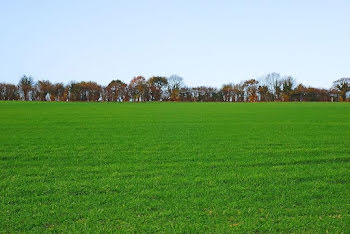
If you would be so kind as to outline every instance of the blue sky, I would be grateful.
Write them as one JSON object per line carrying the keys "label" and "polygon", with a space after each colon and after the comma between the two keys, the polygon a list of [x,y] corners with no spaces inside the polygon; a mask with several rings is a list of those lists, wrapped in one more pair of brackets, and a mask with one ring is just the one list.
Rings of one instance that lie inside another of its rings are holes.
{"label": "blue sky", "polygon": [[18,1],[14,0],[8,1],[2,0],[0,4],[0,82],[8,82],[17,83],[22,74],[32,75],[35,80],[46,79],[56,82],[92,80],[105,85],[112,79],[119,79],[129,82],[133,76],[143,75],[147,78],[153,75],[169,76],[175,74],[181,75],[188,86],[205,85],[220,87],[223,83],[236,82],[251,78],[259,78],[268,73],[273,72],[294,76],[298,82],[318,87],[330,87],[333,80],[350,75],[350,1],[332,0],[273,0],[209,1],[172,0],[108,1],[100,0],[90,1],[86,0]]}

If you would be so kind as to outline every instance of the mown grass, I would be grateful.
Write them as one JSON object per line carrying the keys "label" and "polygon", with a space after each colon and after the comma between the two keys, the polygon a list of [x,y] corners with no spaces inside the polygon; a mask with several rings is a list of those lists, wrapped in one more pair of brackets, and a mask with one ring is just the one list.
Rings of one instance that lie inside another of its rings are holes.
{"label": "mown grass", "polygon": [[0,102],[0,232],[43,232],[47,231],[72,232],[241,232],[350,232],[350,103],[137,103],[72,103]]}

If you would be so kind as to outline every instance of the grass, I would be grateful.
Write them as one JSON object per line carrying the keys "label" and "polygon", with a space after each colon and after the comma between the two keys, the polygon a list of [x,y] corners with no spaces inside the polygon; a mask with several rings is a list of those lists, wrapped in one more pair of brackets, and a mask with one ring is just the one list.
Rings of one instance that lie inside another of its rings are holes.
{"label": "grass", "polygon": [[350,228],[350,103],[120,103],[72,103],[0,102],[0,232],[183,232],[330,232],[334,233],[349,232]]}

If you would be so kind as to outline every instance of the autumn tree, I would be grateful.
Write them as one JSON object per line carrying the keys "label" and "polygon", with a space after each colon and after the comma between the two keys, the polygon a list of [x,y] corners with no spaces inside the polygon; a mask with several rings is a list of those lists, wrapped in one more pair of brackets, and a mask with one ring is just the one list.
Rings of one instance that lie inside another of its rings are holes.
{"label": "autumn tree", "polygon": [[180,87],[179,96],[179,101],[184,102],[190,102],[194,101],[193,98],[192,88],[188,87],[182,87],[181,89]]}
{"label": "autumn tree", "polygon": [[282,83],[282,101],[290,101],[291,96],[295,86],[295,82],[296,83],[294,78],[290,76],[289,76],[285,78],[281,81]]}
{"label": "autumn tree", "polygon": [[245,100],[245,88],[244,83],[240,82],[242,83],[236,84],[233,86],[233,92],[234,92],[236,97],[235,100],[239,102],[244,102]]}
{"label": "autumn tree", "polygon": [[231,102],[233,101],[234,103],[235,99],[235,94],[233,84],[224,84],[221,90],[223,97],[223,101],[227,102]]}
{"label": "autumn tree", "polygon": [[79,83],[72,81],[67,87],[67,100],[70,101],[81,101],[81,93]]}
{"label": "autumn tree", "polygon": [[346,101],[347,96],[346,98],[347,92],[349,92],[350,90],[350,78],[342,78],[333,82],[333,87],[339,92],[340,96],[340,101]]}
{"label": "autumn tree", "polygon": [[260,101],[264,102],[268,102],[273,100],[273,94],[271,94],[267,85],[262,85],[258,87],[258,92],[260,97]]}
{"label": "autumn tree", "polygon": [[211,88],[209,89],[211,93],[210,101],[217,102],[222,102],[224,100],[223,97],[222,91],[215,88]]}
{"label": "autumn tree", "polygon": [[142,76],[136,76],[131,80],[128,88],[133,101],[144,101],[147,99],[148,93],[148,89],[146,81],[144,77]]}
{"label": "autumn tree", "polygon": [[168,84],[168,81],[166,77],[156,76],[152,76],[154,77],[149,78],[147,82],[148,84],[149,89],[150,97],[152,101],[158,101],[162,99],[163,94],[164,90]]}
{"label": "autumn tree", "polygon": [[198,93],[197,100],[198,101],[205,102],[222,101],[223,99],[221,92],[216,89],[216,88],[204,86],[200,86],[196,88]]}
{"label": "autumn tree", "polygon": [[98,84],[95,82],[89,81],[87,82],[83,81],[78,83],[74,82],[71,82],[67,88],[67,99],[70,101],[99,101],[101,97],[102,93],[102,87]]}
{"label": "autumn tree", "polygon": [[108,85],[106,88],[106,97],[107,101],[120,101],[118,102],[124,101],[127,94],[127,84],[122,81],[118,79],[119,80],[112,80]]}
{"label": "autumn tree", "polygon": [[336,102],[340,101],[340,95],[338,89],[337,89],[333,87],[331,89],[330,87],[329,93],[330,97],[330,101],[334,102],[335,100]]}
{"label": "autumn tree", "polygon": [[20,91],[25,101],[29,100],[29,95],[32,90],[34,82],[33,83],[33,78],[30,76],[23,75],[20,80],[18,85],[20,89]]}
{"label": "autumn tree", "polygon": [[65,89],[66,89],[63,83],[57,83],[52,85],[51,93],[50,95],[51,101],[64,101],[65,99]]}
{"label": "autumn tree", "polygon": [[62,83],[53,84],[47,80],[41,80],[35,83],[31,77],[26,75],[22,76],[17,86],[12,84],[0,83],[0,100],[34,100],[45,101],[49,99],[52,101],[107,101],[146,101],[150,100],[155,101],[163,100],[180,101],[206,102],[237,101],[242,102],[247,101],[251,102],[262,101],[346,101],[350,90],[350,78],[342,78],[333,82],[333,87],[330,89],[323,89],[311,87],[306,87],[301,84],[296,86],[294,78],[290,76],[282,78],[278,73],[271,73],[259,81],[252,79],[236,84],[224,84],[221,89],[204,86],[192,87],[185,87],[183,83],[183,79],[177,75],[173,75],[167,79],[166,77],[156,76],[151,77],[146,81],[143,76],[138,76],[133,78],[128,85],[120,80],[112,80],[105,88],[93,81],[71,82],[66,86]]}
{"label": "autumn tree", "polygon": [[258,97],[257,93],[258,89],[258,81],[254,79],[250,79],[250,80],[245,81],[243,85],[244,86],[246,90],[247,96],[249,102],[256,102],[258,101]]}
{"label": "autumn tree", "polygon": [[86,91],[87,89],[87,101],[99,101],[100,97],[101,97],[102,87],[98,84],[96,82],[90,81],[88,82],[84,82],[83,85],[84,83],[83,89],[84,87]]}
{"label": "autumn tree", "polygon": [[307,89],[304,85],[300,84],[298,84],[295,89],[294,89],[292,94],[291,97],[291,101],[297,101],[301,102],[305,100],[306,99]]}
{"label": "autumn tree", "polygon": [[316,88],[310,87],[309,86],[306,90],[305,96],[304,100],[307,101],[323,101],[323,102],[327,101],[331,101],[331,98],[329,90]]}
{"label": "autumn tree", "polygon": [[51,82],[47,80],[39,80],[37,84],[37,88],[38,100],[43,101],[47,101],[48,99],[47,95],[51,95],[51,94],[53,90],[53,86]]}
{"label": "autumn tree", "polygon": [[19,100],[19,94],[18,87],[16,85],[4,83],[0,83],[0,100]]}

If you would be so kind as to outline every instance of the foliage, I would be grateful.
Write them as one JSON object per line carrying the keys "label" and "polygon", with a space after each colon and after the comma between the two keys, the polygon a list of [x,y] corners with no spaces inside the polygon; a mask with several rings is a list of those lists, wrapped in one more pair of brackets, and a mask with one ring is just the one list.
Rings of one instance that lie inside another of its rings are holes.
{"label": "foliage", "polygon": [[47,80],[40,80],[34,84],[32,77],[24,75],[17,86],[0,82],[0,100],[17,100],[22,99],[26,100],[49,101],[95,101],[118,102],[131,101],[135,102],[154,101],[171,101],[194,102],[269,102],[273,101],[277,102],[306,101],[350,101],[350,78],[342,78],[333,82],[333,86],[329,89],[322,89],[311,87],[307,87],[302,84],[297,84],[295,79],[290,76],[282,76],[277,73],[270,73],[260,80],[254,79],[245,80],[235,84],[234,83],[224,84],[221,89],[205,86],[189,87],[185,86],[182,77],[175,75],[169,77],[153,76],[147,80],[142,76],[136,76],[128,84],[118,79],[111,81],[105,88],[93,81],[71,82],[66,86],[62,83],[52,83]]}

